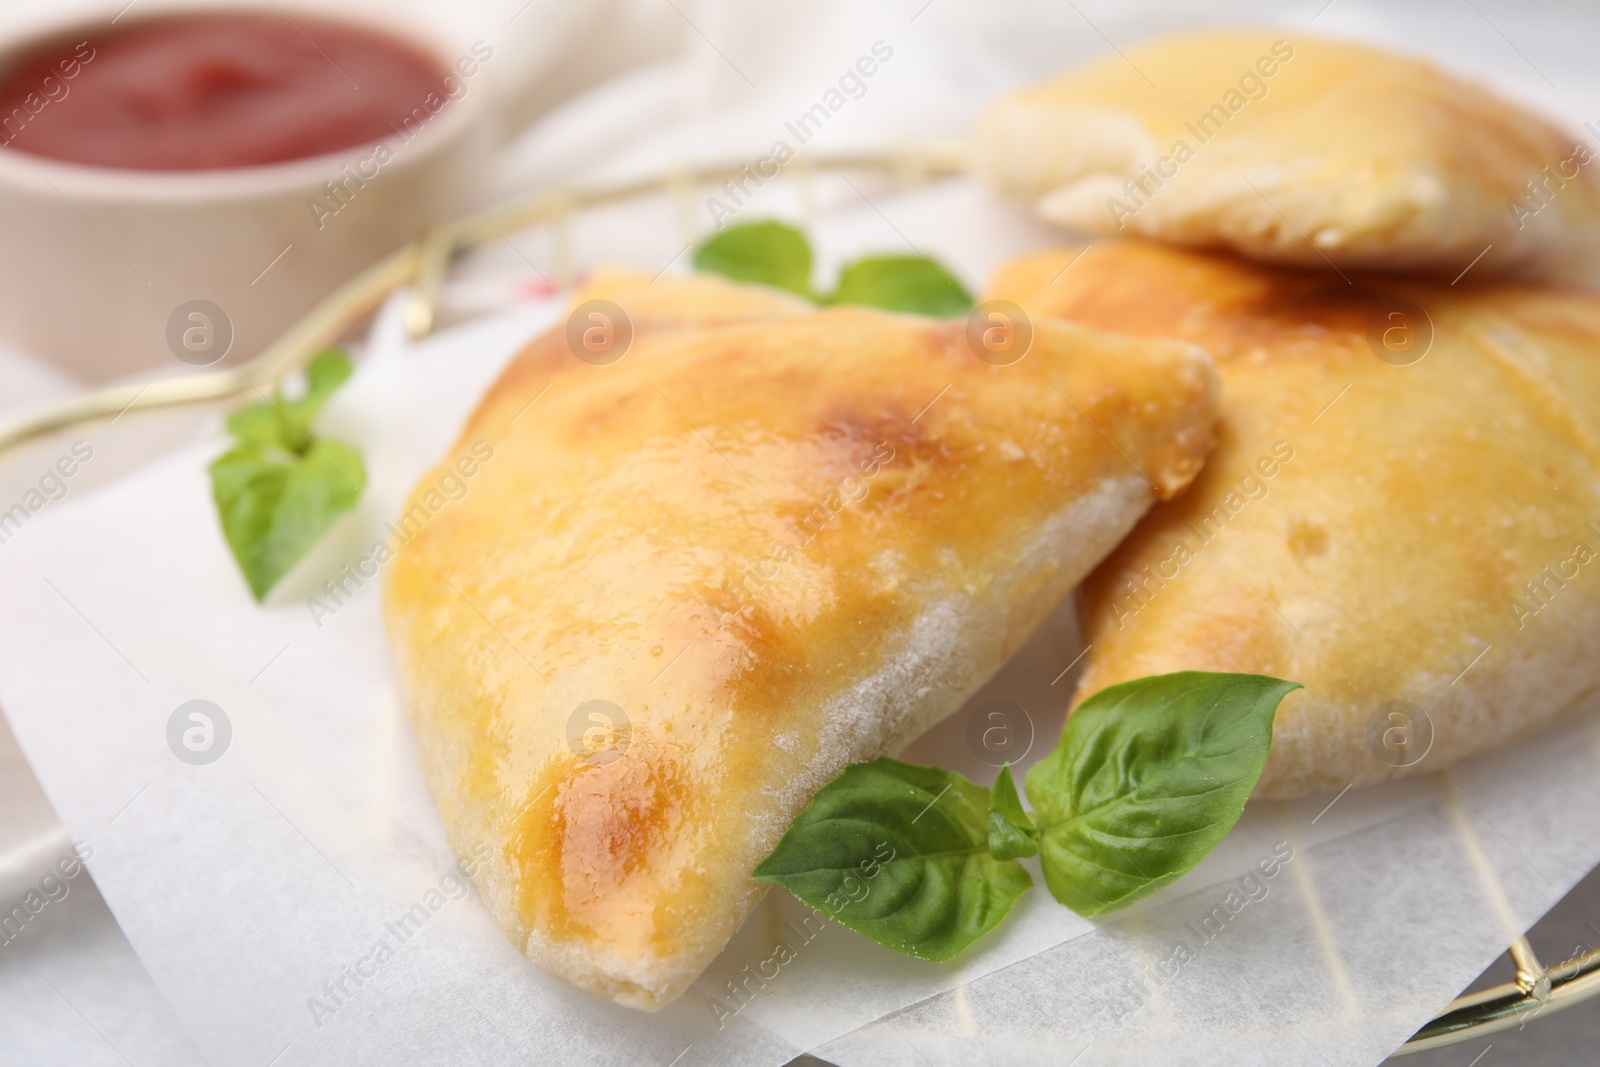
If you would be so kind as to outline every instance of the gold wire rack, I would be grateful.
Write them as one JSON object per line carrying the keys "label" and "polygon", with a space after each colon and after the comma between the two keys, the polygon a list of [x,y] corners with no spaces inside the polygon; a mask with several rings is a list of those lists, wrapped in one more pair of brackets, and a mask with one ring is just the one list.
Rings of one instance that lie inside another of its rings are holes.
{"label": "gold wire rack", "polygon": [[[233,368],[118,385],[73,397],[0,425],[0,455],[51,433],[129,412],[201,404],[250,395],[304,365],[317,352],[346,336],[396,291],[410,287],[401,318],[412,340],[426,336],[436,324],[438,302],[451,262],[461,254],[512,232],[565,220],[572,212],[737,179],[742,168],[733,164],[683,168],[653,176],[548,193],[512,201],[437,227],[366,269],[323,300],[256,356]],[[1520,935],[1508,948],[1516,973],[1511,981],[1458,997],[1394,1052],[1396,1057],[1450,1045],[1524,1025],[1536,1017],[1578,1004],[1600,993],[1600,947],[1547,967],[1539,961],[1526,937]],[[795,160],[789,167],[803,176],[810,172],[890,172],[907,181],[965,174],[968,154],[962,145],[924,145],[888,154],[847,154]]]}

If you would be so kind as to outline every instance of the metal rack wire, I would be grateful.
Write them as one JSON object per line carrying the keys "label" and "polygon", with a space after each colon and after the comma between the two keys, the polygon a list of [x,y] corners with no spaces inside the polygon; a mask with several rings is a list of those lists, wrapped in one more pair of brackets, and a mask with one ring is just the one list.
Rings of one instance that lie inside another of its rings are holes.
{"label": "metal rack wire", "polygon": [[[129,411],[177,407],[251,396],[305,364],[316,352],[340,340],[395,292],[410,286],[402,321],[413,340],[426,335],[436,326],[438,301],[451,264],[458,255],[513,231],[562,221],[573,212],[739,177],[739,166],[718,165],[546,194],[501,205],[437,227],[363,271],[327,297],[255,357],[233,368],[109,387],[50,405],[0,426],[0,455],[51,433],[101,419],[114,419]],[[1600,993],[1600,949],[1594,949],[1549,967],[1540,963],[1526,937],[1518,937],[1508,948],[1516,969],[1514,980],[1457,998],[1394,1053],[1404,1055],[1462,1042],[1521,1025],[1541,1015],[1583,1002]],[[889,172],[908,179],[959,175],[967,170],[963,146],[922,146],[893,153],[825,156],[794,165],[800,170]]]}

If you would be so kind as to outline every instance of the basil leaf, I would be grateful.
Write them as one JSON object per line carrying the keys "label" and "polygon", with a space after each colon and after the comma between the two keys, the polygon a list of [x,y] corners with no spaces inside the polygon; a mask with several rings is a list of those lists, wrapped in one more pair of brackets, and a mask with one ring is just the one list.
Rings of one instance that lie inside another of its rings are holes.
{"label": "basil leaf", "polygon": [[236,410],[227,417],[226,428],[241,444],[249,444],[296,454],[303,448],[309,436],[298,430],[279,409],[275,402],[263,402]]}
{"label": "basil leaf", "polygon": [[988,817],[989,847],[991,855],[1000,860],[1010,860],[1032,856],[1038,853],[1038,829],[1021,806],[1010,765],[1006,764],[1002,768],[992,789]]}
{"label": "basil leaf", "polygon": [[1019,895],[1031,886],[1031,877],[1015,860],[1001,861],[990,855],[987,821],[988,791],[953,772],[882,758],[852,765],[817,792],[770,854],[755,870],[754,877],[783,887],[802,901],[882,945],[919,958],[942,961],[956,955],[1000,922]]}
{"label": "basil leaf", "polygon": [[301,398],[290,400],[278,389],[272,399],[236,410],[227,418],[226,429],[240,442],[278,448],[296,454],[304,453],[312,440],[311,423],[332,393],[349,378],[352,370],[348,357],[341,350],[329,349],[312,358],[306,369],[306,392]]}
{"label": "basil leaf", "polygon": [[967,313],[973,308],[972,297],[939,263],[920,256],[881,256],[860,259],[844,267],[835,292],[824,301],[830,304],[862,305],[939,317],[951,317]]}
{"label": "basil leaf", "polygon": [[306,392],[300,399],[286,401],[280,400],[280,406],[293,424],[308,437],[311,423],[334,391],[348,380],[352,373],[352,366],[344,352],[330,348],[313,357],[306,367]]}
{"label": "basil leaf", "polygon": [[1259,675],[1184,672],[1145,678],[1111,686],[1089,698],[1071,714],[1054,751],[1026,775],[1026,790],[1041,828],[1040,854],[1046,885],[1058,901],[1089,917],[1124,906],[1177,879],[1208,854],[1237,820],[1266,763],[1276,706],[1300,684]]}
{"label": "basil leaf", "polygon": [[695,252],[694,265],[699,270],[713,272],[738,280],[759,283],[791,291],[809,299],[814,298],[811,284],[812,254],[808,241],[801,231],[779,222],[769,221],[733,226],[714,235]]}
{"label": "basil leaf", "polygon": [[256,445],[243,445],[224,454],[211,464],[213,491],[224,535],[257,600],[261,599],[329,526],[338,515],[352,508],[365,484],[365,470],[357,450],[341,442],[324,440],[312,443],[305,455],[290,460]]}
{"label": "basil leaf", "polygon": [[305,395],[291,401],[278,391],[272,400],[232,412],[226,424],[238,443],[210,466],[213,493],[225,537],[256,599],[260,600],[340,514],[352,508],[365,484],[365,469],[358,451],[345,443],[312,437],[311,424],[331,393],[350,377],[350,364],[344,353],[332,349],[315,357],[307,367]]}

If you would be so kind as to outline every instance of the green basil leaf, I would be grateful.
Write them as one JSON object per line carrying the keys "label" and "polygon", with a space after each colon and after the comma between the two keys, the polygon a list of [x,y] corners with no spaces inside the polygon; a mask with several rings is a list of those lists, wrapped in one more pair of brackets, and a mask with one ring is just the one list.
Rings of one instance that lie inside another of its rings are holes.
{"label": "green basil leaf", "polygon": [[947,270],[932,260],[919,256],[880,256],[860,259],[844,267],[835,292],[824,301],[830,304],[862,305],[939,317],[954,317],[969,312],[973,306],[972,298]]}
{"label": "green basil leaf", "polygon": [[286,398],[280,389],[276,391],[272,399],[236,410],[229,415],[225,428],[242,444],[254,444],[299,455],[306,451],[312,439],[311,424],[333,391],[348,379],[352,371],[348,357],[341,350],[329,349],[312,358],[306,369],[306,391],[302,397],[292,400]]}
{"label": "green basil leaf", "polygon": [[1002,768],[992,789],[988,814],[989,848],[992,856],[1000,860],[1010,860],[1032,856],[1038,853],[1038,829],[1022,807],[1009,763]]}
{"label": "green basil leaf", "polygon": [[269,562],[264,548],[273,515],[286,483],[290,466],[282,457],[256,444],[245,444],[227,452],[210,465],[213,495],[225,537],[256,598],[261,599],[282,571]]}
{"label": "green basil leaf", "polygon": [[281,407],[294,425],[309,434],[311,424],[333,392],[347,381],[352,373],[352,366],[346,354],[340,349],[329,349],[315,355],[306,366],[306,392],[300,399],[279,402]]}
{"label": "green basil leaf", "polygon": [[737,280],[754,282],[788,290],[810,299],[814,297],[811,286],[812,254],[808,241],[801,231],[779,222],[768,221],[733,226],[714,235],[695,252],[694,265],[699,270],[717,273]]}
{"label": "green basil leaf", "polygon": [[333,348],[317,354],[306,367],[304,394],[291,400],[279,388],[271,400],[239,409],[230,415],[226,424],[237,445],[210,465],[213,493],[225,537],[256,599],[260,600],[340,514],[352,508],[365,484],[365,471],[359,452],[342,442],[314,438],[311,424],[331,394],[350,377],[352,367],[344,352]]}
{"label": "green basil leaf", "polygon": [[990,855],[987,819],[988,791],[953,772],[882,758],[852,765],[817,792],[771,853],[754,871],[755,878],[781,886],[807,904],[882,945],[921,959],[949,960],[999,923],[1032,879],[1016,860],[1002,861]]}
{"label": "green basil leaf", "polygon": [[275,401],[266,401],[236,410],[229,415],[226,422],[226,430],[241,444],[250,444],[291,454],[299,454],[309,441],[309,435],[299,429],[289,420]]}
{"label": "green basil leaf", "polygon": [[1058,901],[1089,917],[1120,908],[1174,881],[1208,854],[1238,819],[1266,763],[1276,707],[1298,684],[1260,675],[1183,672],[1140,679],[1110,686],[1086,700],[1071,714],[1054,751],[1026,775],[1026,790],[1041,828],[1040,854],[1046,885]]}

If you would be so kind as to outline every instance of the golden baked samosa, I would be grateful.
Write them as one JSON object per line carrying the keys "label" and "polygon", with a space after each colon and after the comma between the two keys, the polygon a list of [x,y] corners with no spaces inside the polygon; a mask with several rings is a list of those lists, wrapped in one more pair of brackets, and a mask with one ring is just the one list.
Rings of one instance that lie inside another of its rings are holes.
{"label": "golden baked samosa", "polygon": [[1190,32],[1150,42],[1010,94],[993,105],[979,122],[976,164],[991,186],[1026,199],[1046,218],[1082,233],[1145,237],[1188,246],[1232,249],[1255,259],[1320,268],[1429,269],[1449,280],[1471,265],[1478,276],[1534,268],[1545,274],[1588,267],[1600,232],[1600,167],[1585,142],[1472,82],[1447,74],[1426,61],[1369,46],[1279,29]]}
{"label": "golden baked samosa", "polygon": [[1223,385],[1218,447],[1188,492],[1155,508],[1085,584],[1079,605],[1088,652],[1077,698],[1128,678],[1186,669],[1264,673],[1305,683],[1279,707],[1270,756],[1257,793],[1285,797],[1440,769],[1543,724],[1600,686],[1600,325],[1600,296],[1551,290],[1345,281],[1328,271],[1314,276],[1130,241],[1105,245],[1033,255],[1000,268],[990,295],[1017,302],[1032,316],[1198,343],[1216,357]]}
{"label": "golden baked samosa", "polygon": [[[462,499],[446,504],[400,552],[387,577],[385,619],[427,778],[456,849],[489,858],[476,875],[488,905],[513,941],[550,973],[626,1005],[654,1009],[678,996],[717,954],[764,891],[750,876],[816,789],[852,762],[895,752],[974,693],[1155,500],[1170,497],[1193,479],[1212,443],[1217,381],[1209,357],[1187,343],[1110,336],[1074,325],[1040,325],[1023,359],[1001,366],[975,356],[965,324],[857,308],[816,311],[783,295],[708,278],[647,280],[611,273],[580,294],[572,325],[534,340],[486,395],[449,455],[415,490],[420,500],[463,453],[491,451]],[[632,334],[622,358],[576,358],[591,329],[597,343]]]}

